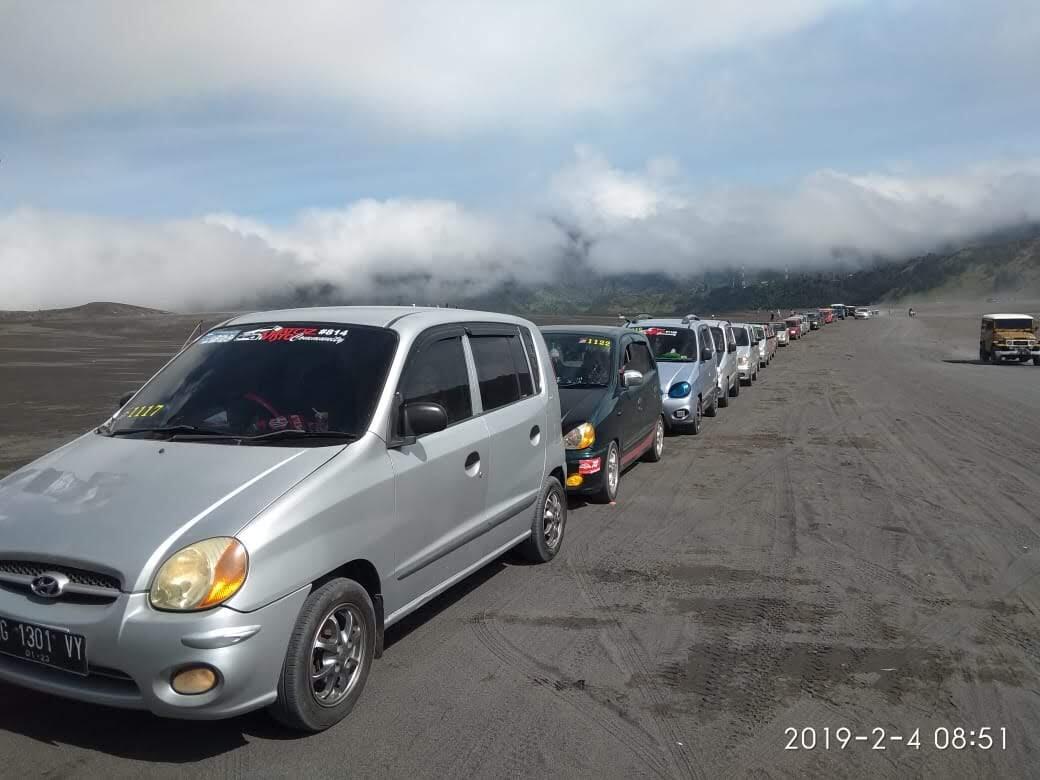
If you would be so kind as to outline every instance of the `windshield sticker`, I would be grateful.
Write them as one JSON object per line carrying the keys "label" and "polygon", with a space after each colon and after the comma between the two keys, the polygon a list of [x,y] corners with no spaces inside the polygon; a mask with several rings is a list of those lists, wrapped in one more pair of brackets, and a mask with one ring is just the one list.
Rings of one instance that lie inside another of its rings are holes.
{"label": "windshield sticker", "polygon": [[154,404],[152,405],[136,406],[130,409],[126,416],[132,418],[136,418],[151,417],[156,415],[164,408],[164,404]]}
{"label": "windshield sticker", "polygon": [[580,338],[577,343],[581,344],[609,349],[611,346],[611,342],[609,339],[597,338]]}
{"label": "windshield sticker", "polygon": [[646,336],[678,336],[678,330],[669,330],[657,327],[648,327],[650,328],[641,329]]}
{"label": "windshield sticker", "polygon": [[242,332],[233,340],[238,341],[287,342],[325,342],[339,344],[343,342],[350,331],[345,329],[306,327],[288,327],[276,325]]}
{"label": "windshield sticker", "polygon": [[240,332],[239,330],[215,330],[201,336],[198,340],[198,344],[203,344],[224,343],[233,341]]}

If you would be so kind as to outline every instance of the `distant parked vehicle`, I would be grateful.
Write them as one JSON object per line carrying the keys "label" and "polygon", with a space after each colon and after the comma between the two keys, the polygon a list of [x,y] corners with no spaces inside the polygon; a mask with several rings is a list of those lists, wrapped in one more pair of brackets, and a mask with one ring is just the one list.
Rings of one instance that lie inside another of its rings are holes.
{"label": "distant parked vehicle", "polygon": [[773,323],[774,331],[778,347],[785,347],[788,345],[790,336],[788,328],[785,323],[781,322]]}
{"label": "distant parked vehicle", "polygon": [[622,471],[641,456],[653,462],[661,460],[664,443],[664,426],[657,368],[645,336],[625,328],[562,325],[541,328],[556,373],[561,407],[562,430],[567,462],[566,488],[568,492],[591,496],[603,503],[616,500]]}
{"label": "distant parked vehicle", "polygon": [[784,323],[787,328],[789,340],[797,340],[801,338],[805,331],[803,330],[801,318],[796,315],[785,319]]}
{"label": "distant parked vehicle", "polygon": [[737,364],[740,381],[749,386],[757,379],[759,368],[758,341],[754,336],[753,325],[742,323],[734,323],[734,332],[737,349]]}
{"label": "distant parked vehicle", "polygon": [[768,365],[770,357],[768,344],[765,327],[759,324],[752,324],[752,331],[756,344],[758,355],[759,369]]}
{"label": "distant parked vehicle", "polygon": [[856,307],[853,313],[854,319],[859,320],[863,320],[871,317],[870,310],[862,307]]}
{"label": "distant parked vehicle", "polygon": [[847,308],[844,304],[831,304],[830,308],[831,308],[833,312],[836,319],[845,319],[848,313]]}
{"label": "distant parked vehicle", "polygon": [[765,336],[765,348],[767,356],[767,364],[772,361],[778,347],[777,327],[776,323],[758,323],[763,328]]}
{"label": "distant parked vehicle", "polygon": [[819,330],[822,325],[822,316],[817,312],[806,312],[805,316],[808,321],[810,330]]}
{"label": "distant parked vehicle", "polygon": [[739,375],[736,364],[736,345],[732,325],[729,321],[707,320],[713,338],[716,351],[718,401],[720,407],[728,407],[729,399],[739,395],[740,386]]}
{"label": "distant parked vehicle", "polygon": [[834,320],[834,314],[833,309],[829,308],[820,308],[819,312],[821,316],[823,324],[831,324]]}
{"label": "distant parked vehicle", "polygon": [[699,433],[703,416],[715,416],[718,408],[717,365],[714,342],[708,325],[693,314],[683,318],[657,318],[639,321],[630,327],[646,335],[657,363],[665,419],[668,429],[680,432]]}
{"label": "distant parked vehicle", "polygon": [[1032,359],[1034,365],[1040,366],[1040,346],[1036,333],[1036,322],[1032,316],[1023,314],[1008,314],[983,314],[981,325],[979,360],[986,362],[998,362],[1002,361],[1025,362]]}

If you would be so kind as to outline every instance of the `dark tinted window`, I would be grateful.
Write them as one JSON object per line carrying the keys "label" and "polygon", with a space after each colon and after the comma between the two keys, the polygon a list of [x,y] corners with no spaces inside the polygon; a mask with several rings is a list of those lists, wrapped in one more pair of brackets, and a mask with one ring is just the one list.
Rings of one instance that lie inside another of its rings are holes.
{"label": "dark tinted window", "polygon": [[481,396],[484,410],[490,411],[520,399],[520,387],[516,369],[514,365],[510,343],[516,337],[494,335],[470,337],[470,341],[476,364]]}
{"label": "dark tinted window", "polygon": [[520,392],[522,397],[528,397],[534,394],[533,384],[530,370],[524,348],[519,338],[514,337],[508,339],[513,362],[520,385]]}
{"label": "dark tinted window", "polygon": [[679,327],[663,327],[651,326],[643,328],[639,328],[648,339],[652,351],[658,362],[665,361],[695,361],[697,357],[697,346],[695,332],[691,329]]}
{"label": "dark tinted window", "polygon": [[750,340],[746,329],[742,327],[734,328],[734,333],[737,346],[750,346]]}
{"label": "dark tinted window", "polygon": [[460,336],[431,342],[420,347],[420,351],[412,355],[401,384],[401,390],[404,403],[427,401],[440,404],[447,410],[449,425],[472,416],[472,406],[467,366]]}
{"label": "dark tinted window", "polygon": [[1033,320],[1019,318],[998,319],[994,321],[995,328],[999,330],[1025,330],[1032,331]]}
{"label": "dark tinted window", "polygon": [[522,327],[521,331],[524,344],[526,350],[533,375],[534,386],[536,393],[540,393],[542,387],[540,370],[538,362],[538,355],[533,336],[530,330]]}
{"label": "dark tinted window", "polygon": [[367,428],[396,348],[397,336],[390,330],[349,324],[285,322],[228,326],[206,333],[180,354],[139,392],[132,404],[121,410],[108,429],[120,433],[149,428],[184,425],[235,435],[249,436],[287,429],[318,432],[331,431],[360,434]]}
{"label": "dark tinted window", "polygon": [[639,371],[644,374],[651,372],[654,368],[652,357],[646,345],[640,342],[633,342],[629,347],[629,363],[627,367]]}

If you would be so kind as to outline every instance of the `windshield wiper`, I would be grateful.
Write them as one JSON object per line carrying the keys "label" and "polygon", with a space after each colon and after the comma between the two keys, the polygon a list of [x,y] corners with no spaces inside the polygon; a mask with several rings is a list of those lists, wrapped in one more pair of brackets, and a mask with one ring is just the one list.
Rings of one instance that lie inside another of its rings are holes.
{"label": "windshield wiper", "polygon": [[289,428],[286,429],[248,436],[236,436],[243,444],[258,443],[287,439],[332,439],[350,441],[358,440],[359,436],[348,432],[332,431],[308,431]]}
{"label": "windshield wiper", "polygon": [[180,424],[176,425],[148,428],[138,428],[119,430],[104,434],[110,436],[124,436],[141,433],[166,434],[173,436],[188,434],[193,436],[208,437],[222,437],[239,438],[230,435],[225,431],[216,430],[193,425]]}

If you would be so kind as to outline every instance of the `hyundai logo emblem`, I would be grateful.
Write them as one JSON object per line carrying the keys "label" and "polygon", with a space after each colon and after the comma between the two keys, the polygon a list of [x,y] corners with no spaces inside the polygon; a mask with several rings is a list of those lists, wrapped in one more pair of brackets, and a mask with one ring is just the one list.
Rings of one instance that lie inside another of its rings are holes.
{"label": "hyundai logo emblem", "polygon": [[69,578],[60,573],[52,572],[47,572],[35,578],[30,582],[30,589],[32,593],[42,598],[53,599],[60,597],[64,592],[65,588],[69,582]]}

